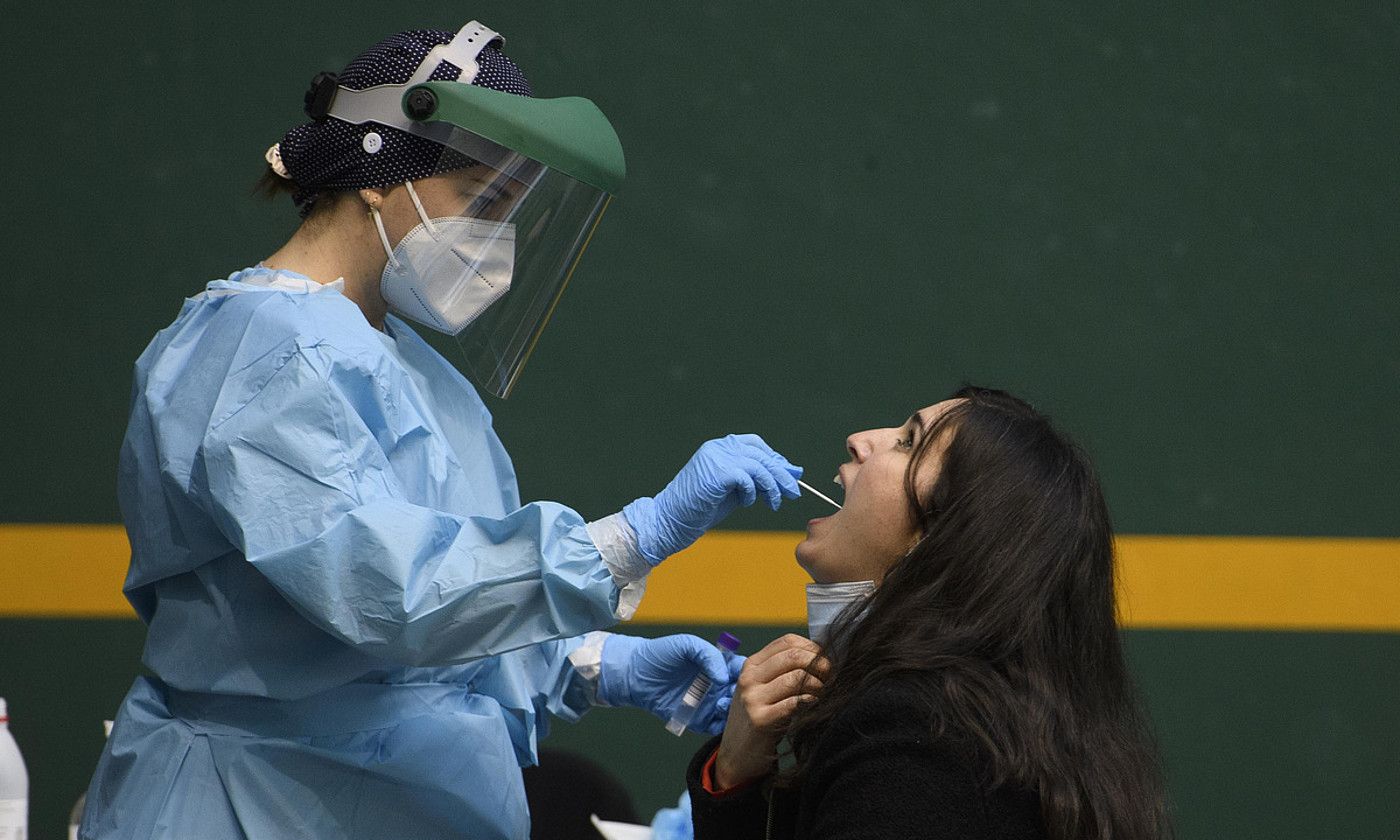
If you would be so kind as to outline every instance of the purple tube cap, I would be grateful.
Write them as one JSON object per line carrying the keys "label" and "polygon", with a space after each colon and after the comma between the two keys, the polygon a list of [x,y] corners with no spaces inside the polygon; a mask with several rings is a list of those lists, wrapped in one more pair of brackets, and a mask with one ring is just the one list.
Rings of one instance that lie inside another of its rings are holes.
{"label": "purple tube cap", "polygon": [[717,646],[731,652],[737,652],[741,643],[738,637],[726,631],[721,633],[715,642]]}

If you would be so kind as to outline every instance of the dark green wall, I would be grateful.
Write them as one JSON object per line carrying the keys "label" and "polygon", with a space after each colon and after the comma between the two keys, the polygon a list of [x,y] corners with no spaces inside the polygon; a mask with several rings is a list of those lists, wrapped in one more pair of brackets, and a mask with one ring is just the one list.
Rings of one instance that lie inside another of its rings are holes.
{"label": "dark green wall", "polygon": [[[188,293],[271,252],[295,224],[291,208],[248,198],[266,148],[297,120],[307,82],[393,29],[479,17],[502,31],[542,95],[588,93],[612,116],[628,150],[629,177],[517,393],[497,411],[528,490],[601,514],[664,481],[701,439],[733,430],[759,431],[822,477],[836,466],[846,432],[903,418],[965,379],[1014,387],[1047,407],[1092,447],[1125,532],[1400,536],[1400,448],[1388,445],[1397,401],[1400,222],[1400,25],[1393,2],[1231,4],[1208,0],[1169,3],[872,3],[859,5],[695,2],[688,5],[535,3],[29,4],[18,17],[0,100],[16,118],[6,168],[6,329],[0,332],[11,399],[0,401],[0,424],[10,435],[0,514],[12,521],[116,521],[112,476],[133,358]],[[751,528],[800,528],[803,510],[733,522]]]}
{"label": "dark green wall", "polygon": [[[513,400],[494,406],[527,496],[559,498],[595,517],[663,484],[701,439],[732,431],[758,431],[822,479],[840,461],[846,432],[899,420],[967,379],[1012,388],[1050,410],[1095,453],[1121,530],[1131,533],[1400,536],[1400,449],[1393,445],[1400,364],[1400,173],[1400,14],[1393,3],[923,3],[547,3],[31,4],[6,13],[4,210],[3,376],[0,522],[116,522],[114,474],[134,357],[188,293],[271,252],[296,222],[290,208],[249,198],[264,150],[298,119],[306,82],[385,34],[409,26],[455,27],[472,15],[502,31],[541,95],[588,94],[612,117],[628,150],[629,176]],[[1396,635],[1131,633],[1133,657],[1163,735],[1183,837],[1386,837],[1400,835]],[[35,738],[36,777],[58,787],[35,791],[40,840],[95,755],[98,727],[136,667],[138,624],[2,621],[0,687]],[[654,740],[635,754],[678,763],[684,749],[623,715],[618,737]],[[797,504],[776,515],[743,512],[728,527],[795,530],[811,510]],[[673,794],[638,772],[629,777],[649,808]],[[600,715],[559,740],[598,745]]]}

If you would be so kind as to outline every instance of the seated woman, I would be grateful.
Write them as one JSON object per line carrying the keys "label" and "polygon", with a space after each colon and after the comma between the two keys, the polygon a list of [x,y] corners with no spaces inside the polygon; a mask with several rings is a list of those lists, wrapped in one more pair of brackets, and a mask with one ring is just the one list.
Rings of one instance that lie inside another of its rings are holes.
{"label": "seated woman", "polygon": [[[1126,671],[1115,616],[1113,535],[1098,481],[1086,456],[1027,404],[1000,391],[966,387],[952,398],[921,410],[900,427],[857,432],[846,441],[851,456],[836,478],[845,490],[845,509],[812,523],[796,557],[818,585],[871,580],[874,594],[852,601],[833,623],[824,645],[787,635],[750,657],[743,669],[723,736],[702,747],[688,771],[696,838],[1054,838],[1058,840],[1154,840],[1170,833],[1155,750]],[[779,742],[791,745],[779,763]]]}

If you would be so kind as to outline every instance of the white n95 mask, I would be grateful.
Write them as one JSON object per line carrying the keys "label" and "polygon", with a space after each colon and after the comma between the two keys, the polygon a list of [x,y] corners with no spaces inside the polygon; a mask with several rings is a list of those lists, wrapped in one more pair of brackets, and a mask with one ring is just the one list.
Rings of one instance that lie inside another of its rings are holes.
{"label": "white n95 mask", "polygon": [[809,638],[821,645],[827,644],[830,627],[846,607],[855,602],[863,602],[873,594],[876,588],[874,581],[858,581],[827,584],[811,583],[806,588]]}
{"label": "white n95 mask", "polygon": [[458,335],[510,289],[515,257],[515,226],[507,222],[493,222],[458,216],[429,219],[410,181],[405,184],[421,220],[396,247],[391,248],[378,211],[370,208],[388,260],[381,278],[381,293],[394,313],[449,335]]}

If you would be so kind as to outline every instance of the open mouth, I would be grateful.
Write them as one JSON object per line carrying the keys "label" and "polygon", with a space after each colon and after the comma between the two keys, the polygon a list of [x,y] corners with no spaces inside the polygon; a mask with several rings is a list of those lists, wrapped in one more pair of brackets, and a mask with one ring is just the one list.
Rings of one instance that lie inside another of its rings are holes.
{"label": "open mouth", "polygon": [[844,470],[847,465],[838,468],[837,474],[833,477],[833,483],[840,487],[842,491],[840,499],[843,503],[845,502],[847,487],[847,482],[844,475]]}

